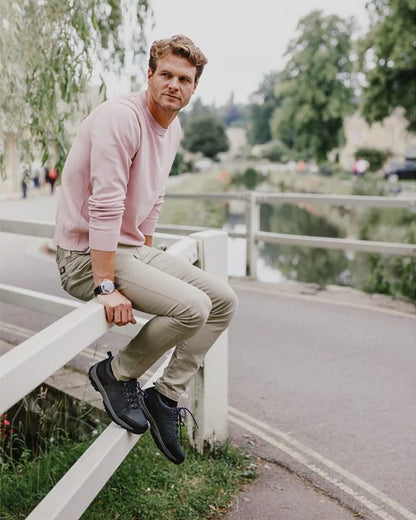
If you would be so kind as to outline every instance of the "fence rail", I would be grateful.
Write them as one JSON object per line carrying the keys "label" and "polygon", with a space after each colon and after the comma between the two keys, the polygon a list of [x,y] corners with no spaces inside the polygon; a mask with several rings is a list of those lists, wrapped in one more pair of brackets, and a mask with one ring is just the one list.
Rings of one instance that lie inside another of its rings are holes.
{"label": "fence rail", "polygon": [[[110,330],[133,338],[147,321],[136,316],[137,324],[118,328],[106,322],[104,308],[95,301],[82,303],[0,283],[1,300],[8,303],[57,315],[58,320],[2,356],[0,366],[0,413],[7,410],[94,341]],[[79,518],[133,447],[140,437],[129,432],[112,423],[96,440],[49,493],[28,516],[26,520],[75,520]],[[200,452],[207,446],[213,449],[226,441],[228,434],[227,410],[228,406],[228,338],[226,330],[211,348],[188,390],[189,399],[199,426],[198,430],[189,424],[190,440]],[[156,234],[154,243],[187,261],[199,264],[201,268],[214,274],[223,280],[227,279],[227,236],[225,232],[208,230],[183,239],[177,236]],[[53,224],[6,220],[0,221],[0,231],[50,238],[53,233]],[[144,389],[161,375],[169,360],[170,355],[145,384]]]}
{"label": "fence rail", "polygon": [[[405,209],[416,213],[416,197],[407,197],[351,196],[346,196],[327,194],[277,193],[253,192],[197,194],[173,193],[166,194],[166,199],[185,199],[202,200],[241,201],[245,202],[245,214],[246,232],[227,231],[230,238],[246,238],[246,276],[257,277],[257,263],[259,243],[285,244],[317,248],[366,252],[416,257],[416,244],[410,244],[381,241],[359,240],[352,237],[346,238],[315,237],[299,235],[267,232],[260,230],[260,205],[267,202],[274,203],[288,203],[293,204],[306,203],[312,205],[324,204],[333,206],[348,207]],[[183,225],[171,225],[159,224],[158,230],[164,232],[174,232],[179,234],[195,232],[206,228]]]}

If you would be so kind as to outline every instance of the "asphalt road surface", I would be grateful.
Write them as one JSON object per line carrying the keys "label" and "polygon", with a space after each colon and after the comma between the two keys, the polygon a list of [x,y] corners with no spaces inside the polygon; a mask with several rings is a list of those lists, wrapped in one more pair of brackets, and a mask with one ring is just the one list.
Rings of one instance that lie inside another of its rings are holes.
{"label": "asphalt road surface", "polygon": [[[239,309],[230,329],[230,421],[232,437],[254,453],[308,480],[315,486],[368,519],[416,519],[416,319],[414,314],[388,309],[351,304],[340,295],[338,301],[329,302],[318,296],[312,298],[299,294],[283,294],[277,287],[235,280],[233,284],[239,297]],[[66,297],[60,286],[53,256],[46,253],[45,240],[1,234],[1,282]],[[50,317],[1,304],[2,335],[24,335],[39,330],[50,322]],[[29,219],[37,204],[31,201],[21,209],[27,201],[9,201],[3,204],[3,216],[14,218],[14,212]],[[37,211],[38,219],[53,220],[46,203]]]}

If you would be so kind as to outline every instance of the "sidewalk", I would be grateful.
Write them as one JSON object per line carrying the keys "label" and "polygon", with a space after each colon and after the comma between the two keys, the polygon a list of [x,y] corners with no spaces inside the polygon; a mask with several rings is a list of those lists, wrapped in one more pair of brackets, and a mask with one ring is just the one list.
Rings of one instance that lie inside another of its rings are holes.
{"label": "sidewalk", "polygon": [[341,505],[337,500],[333,499],[317,489],[310,483],[276,463],[269,462],[257,457],[256,461],[258,477],[241,491],[234,500],[229,511],[225,515],[221,516],[221,520],[351,520],[363,517]]}

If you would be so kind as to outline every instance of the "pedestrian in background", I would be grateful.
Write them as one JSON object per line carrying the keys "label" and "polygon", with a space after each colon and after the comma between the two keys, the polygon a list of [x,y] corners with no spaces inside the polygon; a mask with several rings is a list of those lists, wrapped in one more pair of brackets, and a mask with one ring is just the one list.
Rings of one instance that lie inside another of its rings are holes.
{"label": "pedestrian in background", "polygon": [[27,198],[28,190],[30,186],[31,182],[30,168],[29,168],[28,164],[24,163],[21,166],[21,171],[22,177],[21,184],[22,194],[22,198],[25,199]]}
{"label": "pedestrian in background", "polygon": [[48,183],[49,181],[50,187],[50,193],[53,194],[55,190],[55,184],[59,176],[59,171],[57,167],[56,166],[50,169],[47,169],[47,174],[46,179]]}

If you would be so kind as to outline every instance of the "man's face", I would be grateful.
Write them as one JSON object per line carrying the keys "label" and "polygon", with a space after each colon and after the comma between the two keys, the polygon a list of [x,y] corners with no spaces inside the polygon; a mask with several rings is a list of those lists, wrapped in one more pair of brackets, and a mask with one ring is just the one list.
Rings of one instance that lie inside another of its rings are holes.
{"label": "man's face", "polygon": [[175,114],[188,104],[192,95],[196,88],[197,84],[195,81],[196,67],[188,62],[185,58],[171,54],[169,54],[164,58],[159,60],[154,74],[149,68],[148,73],[148,92],[150,96],[150,101],[154,107],[167,114]]}

